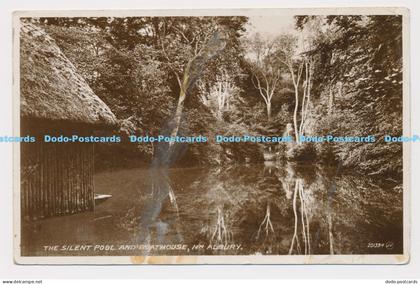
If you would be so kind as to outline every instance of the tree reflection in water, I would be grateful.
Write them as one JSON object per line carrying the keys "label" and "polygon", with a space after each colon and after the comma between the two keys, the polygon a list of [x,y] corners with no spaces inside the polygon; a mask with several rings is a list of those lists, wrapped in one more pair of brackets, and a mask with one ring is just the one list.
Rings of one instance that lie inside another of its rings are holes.
{"label": "tree reflection in water", "polygon": [[309,223],[307,208],[307,200],[305,197],[303,186],[303,181],[300,177],[295,180],[295,188],[293,196],[293,203],[292,208],[293,206],[294,220],[294,231],[290,248],[288,254],[293,254],[295,244],[296,242],[296,246],[297,254],[302,254],[301,247],[298,235],[298,226],[299,222],[297,206],[297,197],[300,201],[300,219],[302,230],[301,234],[303,242],[304,248],[304,255],[311,254],[311,243]]}
{"label": "tree reflection in water", "polygon": [[[23,239],[23,251],[29,255],[43,255],[42,245],[46,243],[57,243],[64,239],[69,243],[97,243],[163,245],[186,244],[190,251],[147,250],[134,252],[139,255],[145,254],[154,255],[206,254],[210,255],[261,254],[281,255],[346,254],[398,254],[402,252],[403,244],[402,197],[401,184],[392,183],[388,180],[374,180],[368,177],[345,173],[337,173],[337,169],[321,168],[288,164],[267,163],[250,165],[233,165],[229,167],[175,169],[132,169],[106,173],[96,178],[98,188],[108,189],[113,198],[97,207],[94,214],[81,214],[41,220],[34,225],[25,227],[27,239]],[[133,251],[109,251],[109,255],[131,255]],[[369,247],[370,243],[384,243],[383,247]],[[197,250],[191,248],[199,244]],[[218,247],[228,247],[221,251]]]}
{"label": "tree reflection in water", "polygon": [[223,212],[220,206],[217,209],[217,219],[213,234],[212,235],[210,241],[210,245],[225,245],[230,244],[228,243],[232,241],[232,234],[228,229],[225,223]]}
{"label": "tree reflection in water", "polygon": [[[236,165],[224,168],[202,169],[188,170],[184,170],[182,175],[169,173],[167,177],[158,172],[153,172],[153,187],[147,198],[143,203],[143,208],[138,226],[139,242],[148,243],[182,241],[188,245],[203,244],[202,248],[191,253],[200,254],[296,254],[300,255],[323,254],[357,254],[372,253],[367,246],[369,242],[385,241],[393,243],[392,250],[378,250],[374,253],[395,253],[402,250],[402,229],[400,225],[402,221],[402,196],[392,186],[380,185],[365,177],[352,175],[338,174],[333,170],[306,166],[267,164],[250,166]],[[231,251],[214,251],[206,246],[240,244],[243,250]],[[176,187],[171,186],[173,182],[178,183]],[[165,202],[171,205],[164,207]]]}
{"label": "tree reflection in water", "polygon": [[[162,171],[158,169],[150,169],[149,175],[151,182],[151,186],[149,192],[145,192],[147,197],[145,201],[139,217],[138,229],[136,230],[137,242],[144,245],[159,244],[165,244],[168,242],[182,242],[183,238],[179,231],[179,224],[178,220],[179,216],[179,210],[175,194],[166,171]],[[168,200],[173,217],[167,221],[163,221],[161,217],[163,207]],[[144,251],[144,255],[148,255],[151,251]],[[168,238],[167,234],[173,237],[172,238]]]}
{"label": "tree reflection in water", "polygon": [[265,231],[265,237],[267,238],[270,232],[273,233],[274,233],[274,229],[270,218],[271,215],[270,210],[270,206],[271,205],[267,204],[266,214],[263,220],[258,229],[257,235],[256,239],[258,240],[260,236],[261,230],[263,227]]}

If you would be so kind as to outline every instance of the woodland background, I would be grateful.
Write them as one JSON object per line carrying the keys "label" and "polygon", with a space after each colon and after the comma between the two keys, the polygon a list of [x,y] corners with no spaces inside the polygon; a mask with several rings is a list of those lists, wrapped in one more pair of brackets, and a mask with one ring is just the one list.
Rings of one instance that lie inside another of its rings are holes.
{"label": "woodland background", "polygon": [[[336,16],[296,16],[294,30],[270,38],[247,31],[248,17],[201,17],[49,18],[29,19],[40,25],[50,34],[97,95],[108,105],[119,120],[119,128],[114,132],[120,135],[154,136],[161,134],[172,118],[176,107],[187,65],[200,51],[215,31],[224,35],[225,47],[221,53],[209,61],[199,73],[198,79],[188,88],[179,135],[265,135],[320,136],[329,134],[339,136],[376,136],[376,143],[299,143],[298,138],[292,146],[236,143],[221,144],[201,143],[189,145],[173,166],[203,166],[217,164],[242,162],[247,158],[255,163],[264,161],[264,153],[274,154],[275,159],[306,163],[337,165],[349,170],[373,176],[385,176],[399,182],[402,178],[402,143],[386,143],[382,141],[384,135],[402,136],[402,16]],[[96,145],[96,169],[101,170],[117,167],[131,167],[150,164],[156,154],[156,144],[130,143],[124,138],[128,142],[118,145]]]}

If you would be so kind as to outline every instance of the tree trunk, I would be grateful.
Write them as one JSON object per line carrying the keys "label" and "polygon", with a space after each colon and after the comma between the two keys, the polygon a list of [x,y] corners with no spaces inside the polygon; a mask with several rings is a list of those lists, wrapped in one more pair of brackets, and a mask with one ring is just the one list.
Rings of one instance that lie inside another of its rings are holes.
{"label": "tree trunk", "polygon": [[269,122],[271,119],[271,102],[269,102],[271,101],[267,102],[266,106],[267,112],[267,116]]}
{"label": "tree trunk", "polygon": [[334,239],[332,229],[332,219],[331,214],[329,211],[327,217],[328,224],[329,242],[330,251],[330,255],[334,255]]}
{"label": "tree trunk", "polygon": [[[225,48],[226,42],[217,32],[207,42],[202,48],[187,64],[183,75],[182,82],[179,79],[178,74],[177,76],[178,82],[180,86],[180,93],[177,106],[175,113],[171,134],[172,137],[177,136],[180,126],[183,109],[184,102],[186,98],[188,90],[194,83],[197,79],[205,65],[209,60],[215,56]],[[171,151],[174,143],[172,140],[169,144],[169,152]]]}
{"label": "tree trunk", "polygon": [[298,134],[297,117],[299,101],[298,86],[295,86],[295,105],[294,112],[293,116],[294,128],[296,143],[299,144],[300,144],[299,133]]}
{"label": "tree trunk", "polygon": [[[173,131],[172,129],[171,135],[172,137],[177,136],[179,129],[180,126],[183,109],[184,102],[186,98],[188,85],[189,85],[189,80],[190,74],[189,74],[192,60],[187,65],[187,66],[184,73],[182,83],[180,87],[180,92],[177,107],[175,113],[173,123],[174,121]],[[170,147],[175,143],[171,141],[169,144]]]}
{"label": "tree trunk", "polygon": [[329,93],[329,99],[328,114],[332,114],[333,107],[334,103],[334,94],[332,88],[330,88]]}

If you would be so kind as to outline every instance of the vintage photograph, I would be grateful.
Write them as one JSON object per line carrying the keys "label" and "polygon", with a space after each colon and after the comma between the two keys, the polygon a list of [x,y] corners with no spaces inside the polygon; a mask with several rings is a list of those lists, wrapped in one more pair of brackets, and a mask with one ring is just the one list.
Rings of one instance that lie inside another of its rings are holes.
{"label": "vintage photograph", "polygon": [[402,9],[361,8],[357,9],[288,9],[207,11],[89,12],[19,12],[15,14],[15,129],[20,142],[16,149],[15,254],[17,263],[131,263],[136,264],[179,263],[199,264],[208,263],[404,263],[408,262],[407,161],[402,153],[411,137],[407,137],[407,86],[406,46],[407,12]]}

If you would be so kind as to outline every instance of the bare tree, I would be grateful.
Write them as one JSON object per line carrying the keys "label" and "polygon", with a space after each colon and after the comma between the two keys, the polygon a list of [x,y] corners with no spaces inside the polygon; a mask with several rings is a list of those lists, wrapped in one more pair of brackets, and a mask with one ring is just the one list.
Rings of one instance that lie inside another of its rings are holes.
{"label": "bare tree", "polygon": [[303,83],[303,90],[301,106],[301,117],[300,124],[298,132],[298,135],[304,135],[305,131],[305,128],[307,120],[309,109],[311,94],[312,81],[313,69],[313,63],[312,58],[308,57],[304,59],[305,77],[305,79]]}
{"label": "bare tree", "polygon": [[264,101],[266,106],[268,120],[271,120],[272,110],[272,99],[276,92],[280,84],[281,74],[280,66],[277,61],[275,55],[277,51],[277,40],[262,39],[260,35],[256,34],[254,38],[248,43],[248,61],[250,62],[252,75],[252,83],[257,90]]}
{"label": "bare tree", "polygon": [[[305,52],[298,53],[299,49],[297,43],[297,38],[291,35],[282,35],[279,39],[279,48],[277,53],[277,57],[280,62],[286,66],[290,74],[294,88],[295,102],[293,117],[294,130],[296,143],[300,144],[300,136],[304,135],[306,123],[308,115],[310,102],[313,72],[313,61],[310,56],[305,55]],[[300,117],[298,117],[299,113],[299,105],[301,108],[300,113]]]}
{"label": "bare tree", "polygon": [[235,84],[233,79],[226,70],[223,70],[220,75],[216,75],[216,80],[211,86],[203,80],[200,80],[197,85],[200,92],[200,99],[202,102],[218,120],[223,120],[223,113],[226,111],[230,111],[232,107],[232,103],[234,99],[234,95],[238,92],[238,88]]}

